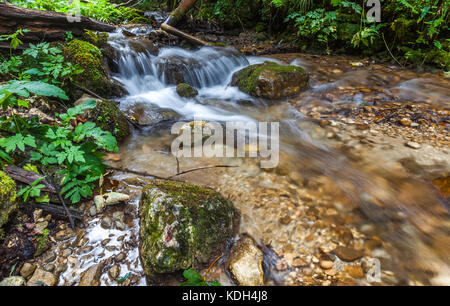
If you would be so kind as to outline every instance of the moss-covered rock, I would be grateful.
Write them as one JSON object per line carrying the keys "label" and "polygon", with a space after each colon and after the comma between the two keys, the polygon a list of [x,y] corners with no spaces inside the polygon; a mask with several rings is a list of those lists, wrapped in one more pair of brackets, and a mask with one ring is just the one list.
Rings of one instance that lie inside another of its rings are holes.
{"label": "moss-covered rock", "polygon": [[97,99],[85,94],[73,104],[80,105],[92,99],[96,101],[97,105],[95,108],[86,110],[84,115],[86,119],[96,123],[97,126],[106,131],[110,131],[116,138],[118,142],[123,141],[126,137],[130,135],[131,131],[127,117],[122,113],[114,101],[109,100],[105,99]]}
{"label": "moss-covered rock", "polygon": [[307,87],[309,82],[309,75],[303,68],[291,65],[282,65],[272,62],[267,61],[263,63],[249,66],[235,73],[232,79],[232,86],[239,86],[239,89],[255,97],[261,97],[269,99],[277,99],[294,95]]}
{"label": "moss-covered rock", "polygon": [[[113,86],[108,77],[102,62],[102,54],[99,48],[89,42],[75,39],[69,42],[64,49],[64,55],[67,60],[74,64],[78,64],[84,71],[75,77],[75,82],[84,87],[87,88],[101,96],[112,96]],[[75,94],[72,98],[79,98]]]}
{"label": "moss-covered rock", "polygon": [[89,30],[85,30],[85,32],[82,37],[82,39],[94,45],[99,48],[104,48],[107,44],[107,40],[109,36],[109,34],[105,32],[96,32]]}
{"label": "moss-covered rock", "polygon": [[238,221],[238,214],[232,203],[223,198],[220,194],[211,189],[181,182],[155,180],[143,189],[140,207],[140,234],[141,238],[140,253],[142,261],[146,274],[157,273],[167,273],[189,268],[195,263],[204,263],[209,261],[214,252],[220,249],[228,238],[232,237]]}
{"label": "moss-covered rock", "polygon": [[2,239],[3,233],[1,228],[6,224],[12,212],[17,208],[16,199],[16,185],[14,181],[8,176],[4,172],[0,171],[0,240]]}
{"label": "moss-covered rock", "polygon": [[194,97],[198,95],[198,91],[190,85],[186,83],[179,83],[176,87],[177,94],[181,97],[190,98]]}

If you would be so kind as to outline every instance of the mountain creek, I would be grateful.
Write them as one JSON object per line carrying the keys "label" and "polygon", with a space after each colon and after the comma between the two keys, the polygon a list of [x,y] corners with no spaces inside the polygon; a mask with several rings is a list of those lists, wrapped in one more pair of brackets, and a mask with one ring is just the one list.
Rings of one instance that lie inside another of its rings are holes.
{"label": "mountain creek", "polygon": [[[141,125],[119,145],[119,152],[106,155],[108,165],[167,178],[185,170],[211,166],[205,169],[179,174],[174,179],[211,188],[233,203],[239,214],[239,224],[236,231],[219,252],[195,268],[210,281],[216,280],[223,285],[253,284],[284,285],[450,285],[450,224],[449,211],[450,181],[449,134],[450,81],[441,74],[417,72],[358,58],[294,53],[244,55],[252,46],[187,48],[175,39],[164,46],[155,46],[151,41],[161,33],[149,26],[134,25],[109,34],[108,43],[118,55],[112,76],[128,93],[116,100],[121,111]],[[76,207],[84,212],[83,223],[72,230],[69,223],[48,218],[39,210],[30,211],[21,222],[45,223],[50,230],[50,243],[42,255],[34,257],[29,245],[18,245],[14,235],[8,236],[5,245],[24,251],[16,268],[28,282],[50,285],[177,285],[184,281],[182,272],[147,274],[144,269],[139,252],[140,238],[140,204],[143,187],[153,180],[148,176],[111,170],[104,179],[103,193],[115,192],[128,195],[126,200],[98,209],[92,199]],[[276,168],[260,168],[261,157],[174,157],[171,153],[171,144],[177,135],[171,133],[172,124],[179,121],[248,122],[279,122],[279,162]],[[232,85],[234,73],[250,65],[263,64],[268,61],[303,68],[309,75],[309,86],[297,94],[275,99],[255,97]],[[181,97],[177,91],[179,80],[194,87],[196,92],[190,97]],[[242,248],[234,247],[240,240]]]}

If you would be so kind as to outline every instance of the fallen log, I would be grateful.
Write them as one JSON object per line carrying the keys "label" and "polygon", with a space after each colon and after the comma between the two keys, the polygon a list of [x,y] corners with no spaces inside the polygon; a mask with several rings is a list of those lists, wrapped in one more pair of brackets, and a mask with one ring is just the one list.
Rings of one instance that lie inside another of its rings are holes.
{"label": "fallen log", "polygon": [[[66,220],[68,218],[67,213],[64,207],[56,205],[54,205],[46,203],[40,203],[34,202],[36,203],[27,203],[26,206],[30,205],[34,208],[38,209],[42,209],[44,213],[49,214],[50,214],[58,219],[62,219]],[[68,210],[72,218],[79,221],[82,221],[83,217],[83,212],[79,210],[68,208]]]}
{"label": "fallen log", "polygon": [[[23,42],[27,43],[31,42],[34,43],[42,41],[51,41],[64,40],[66,36],[66,32],[71,31],[75,37],[79,37],[83,35],[85,29],[94,31],[111,32],[117,28],[113,25],[107,24],[84,16],[80,16],[79,20],[74,20],[74,17],[66,14],[48,11],[29,9],[18,7],[5,2],[0,2],[0,35],[13,33],[18,29],[26,29],[30,31],[20,38]],[[6,45],[1,44],[0,49]]]}
{"label": "fallen log", "polygon": [[[28,185],[32,185],[32,183],[38,179],[42,178],[43,176],[34,172],[26,170],[22,168],[14,166],[8,166],[3,169],[3,170],[6,174],[15,180],[24,183]],[[43,179],[40,183],[45,185],[45,187],[41,189],[42,191],[56,194],[57,190],[45,179]]]}
{"label": "fallen log", "polygon": [[165,20],[163,24],[161,24],[161,29],[171,34],[179,37],[196,45],[203,46],[211,46],[211,44],[193,36],[186,33],[174,27],[183,17],[188,10],[195,4],[196,0],[182,0],[178,7],[170,13],[169,17]]}

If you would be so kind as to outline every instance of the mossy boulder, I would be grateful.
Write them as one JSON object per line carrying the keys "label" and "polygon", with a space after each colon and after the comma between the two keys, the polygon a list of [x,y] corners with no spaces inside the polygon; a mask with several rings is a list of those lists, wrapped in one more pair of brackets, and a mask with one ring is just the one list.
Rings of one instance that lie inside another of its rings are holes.
{"label": "mossy boulder", "polygon": [[89,30],[85,30],[85,32],[82,37],[83,40],[88,42],[94,45],[99,48],[104,48],[107,44],[107,40],[109,36],[109,34],[105,32],[96,32]]}
{"label": "mossy boulder", "polygon": [[194,264],[209,262],[212,256],[223,247],[226,240],[232,237],[237,226],[238,214],[232,203],[213,190],[208,188],[181,182],[154,180],[143,188],[140,206],[140,236],[141,240],[140,253],[144,268],[147,275],[154,273],[168,273],[189,268]]}
{"label": "mossy boulder", "polygon": [[181,97],[188,98],[192,98],[198,95],[198,91],[190,85],[186,83],[180,83],[176,86],[176,90],[177,94]]}
{"label": "mossy boulder", "polygon": [[291,65],[282,65],[272,62],[266,61],[266,62],[249,66],[237,72],[233,75],[232,82],[232,86],[238,86],[240,90],[245,92],[253,96],[269,99],[278,99],[294,95],[308,87],[309,81],[309,75],[303,68]]}
{"label": "mossy boulder", "polygon": [[95,108],[86,110],[84,116],[88,120],[96,123],[97,126],[106,131],[110,131],[116,138],[118,142],[123,141],[126,137],[130,135],[131,131],[127,117],[122,113],[114,101],[109,100],[105,99],[97,99],[85,94],[73,104],[77,105],[81,105],[89,100],[94,100],[98,103]]}
{"label": "mossy boulder", "polygon": [[0,171],[0,240],[3,235],[2,228],[8,221],[10,215],[15,211],[17,207],[16,200],[16,185],[14,181],[2,171]]}
{"label": "mossy boulder", "polygon": [[[76,39],[69,42],[64,49],[64,55],[66,59],[72,63],[80,66],[84,71],[75,77],[75,82],[101,96],[113,96],[113,84],[109,79],[105,68],[104,67],[102,59],[102,54],[99,48],[89,42]],[[80,98],[75,94],[71,94],[73,99]]]}

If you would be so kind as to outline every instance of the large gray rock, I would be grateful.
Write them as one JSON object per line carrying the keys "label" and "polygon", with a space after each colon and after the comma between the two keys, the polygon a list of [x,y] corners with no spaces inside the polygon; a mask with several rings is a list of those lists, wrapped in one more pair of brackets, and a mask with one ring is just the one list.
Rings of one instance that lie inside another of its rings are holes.
{"label": "large gray rock", "polygon": [[238,86],[240,90],[253,96],[269,99],[278,99],[294,95],[308,87],[309,81],[309,74],[302,68],[297,66],[289,65],[288,66],[266,61],[266,62],[249,66],[237,72],[233,75],[232,82],[232,86]]}
{"label": "large gray rock", "polygon": [[226,240],[232,236],[238,220],[238,214],[232,204],[212,189],[181,182],[155,180],[143,188],[140,206],[140,231],[141,241],[140,250],[142,261],[146,274],[157,273],[166,273],[186,269],[199,262],[203,263],[209,261],[214,252],[223,247]]}

